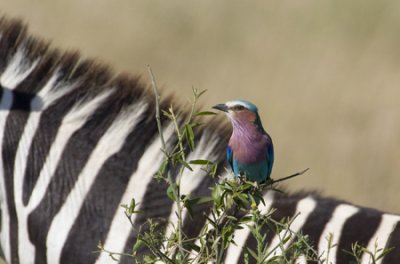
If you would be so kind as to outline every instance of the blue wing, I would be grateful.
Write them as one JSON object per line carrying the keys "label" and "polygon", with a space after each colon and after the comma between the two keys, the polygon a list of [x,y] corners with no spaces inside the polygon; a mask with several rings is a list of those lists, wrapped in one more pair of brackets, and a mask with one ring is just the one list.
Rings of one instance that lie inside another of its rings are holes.
{"label": "blue wing", "polygon": [[267,151],[267,161],[268,169],[267,178],[269,178],[270,174],[271,174],[274,161],[274,150],[272,142],[272,140],[270,144],[268,144]]}
{"label": "blue wing", "polygon": [[227,151],[227,160],[229,164],[230,165],[232,170],[233,170],[233,152],[230,146],[228,144]]}

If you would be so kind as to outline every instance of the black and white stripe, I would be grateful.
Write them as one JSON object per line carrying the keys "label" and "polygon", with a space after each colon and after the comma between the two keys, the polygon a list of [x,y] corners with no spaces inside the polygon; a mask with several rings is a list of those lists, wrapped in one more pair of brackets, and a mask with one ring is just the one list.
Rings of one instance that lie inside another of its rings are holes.
{"label": "black and white stripe", "polygon": [[[136,227],[140,226],[150,217],[161,217],[175,221],[173,203],[165,196],[166,184],[154,180],[153,176],[162,161],[161,144],[154,119],[154,102],[137,77],[115,76],[105,67],[92,61],[81,61],[78,55],[49,49],[48,45],[29,37],[21,23],[3,18],[0,22],[0,147],[1,245],[8,263],[110,263],[110,258],[105,254],[93,254],[99,241],[103,241],[107,249],[118,252],[129,251],[136,237],[119,206],[134,197],[141,205],[142,214],[137,215],[133,220]],[[326,253],[326,237],[331,232],[338,247],[331,249],[328,263],[348,263],[350,257],[341,250],[349,250],[352,242],[358,241],[372,250],[377,242],[378,248],[396,246],[395,250],[384,259],[383,263],[396,263],[400,261],[400,217],[322,197],[312,193],[300,193],[289,195],[269,192],[265,194],[266,205],[261,209],[266,212],[271,208],[278,208],[273,217],[277,219],[298,215],[290,229],[306,233],[323,258]],[[220,164],[220,174],[224,173],[225,146],[227,139],[226,127],[212,123],[207,125],[199,132],[196,150],[188,155],[190,159],[210,159]],[[201,195],[209,194],[213,180],[204,176],[199,168],[196,172],[183,175],[181,185],[182,193]],[[235,238],[237,246],[233,245],[229,248],[225,257],[226,263],[240,262],[243,257],[243,246],[254,246],[254,241],[247,228],[236,231]],[[207,206],[196,208],[195,219],[185,217],[184,232],[194,237],[206,222]],[[166,139],[169,144],[176,141],[171,124],[162,119]],[[265,229],[271,249],[277,242],[277,236]],[[164,108],[170,104],[170,99],[162,103]],[[297,263],[307,263],[300,256]],[[165,232],[170,232],[169,226],[165,224]],[[369,263],[366,255],[362,263]]]}

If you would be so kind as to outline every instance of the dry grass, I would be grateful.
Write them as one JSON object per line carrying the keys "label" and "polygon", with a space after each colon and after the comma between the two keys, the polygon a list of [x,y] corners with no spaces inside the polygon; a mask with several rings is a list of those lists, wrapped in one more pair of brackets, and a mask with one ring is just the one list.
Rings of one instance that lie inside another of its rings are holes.
{"label": "dry grass", "polygon": [[291,182],[291,189],[314,189],[361,204],[400,213],[398,194],[400,187],[400,20],[400,1],[320,1],[316,0],[292,1],[210,1],[132,1],[85,0],[63,1],[1,1],[2,11],[8,15],[19,16],[26,20],[35,34],[54,41],[54,45],[81,50],[85,55],[98,57],[123,71],[146,74],[145,64],[151,64],[159,81],[172,90],[189,96],[192,85],[209,91],[204,102],[207,107],[234,98],[243,98],[253,101],[259,106],[265,126],[273,137],[276,147],[276,163],[272,176],[281,177],[310,166],[311,172]]}

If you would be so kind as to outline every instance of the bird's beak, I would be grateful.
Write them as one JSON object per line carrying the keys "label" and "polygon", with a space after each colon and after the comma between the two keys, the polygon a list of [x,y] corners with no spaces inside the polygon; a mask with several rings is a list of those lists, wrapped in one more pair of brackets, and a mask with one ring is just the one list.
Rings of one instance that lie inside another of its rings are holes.
{"label": "bird's beak", "polygon": [[218,104],[212,107],[213,108],[224,112],[228,112],[228,108],[226,104]]}

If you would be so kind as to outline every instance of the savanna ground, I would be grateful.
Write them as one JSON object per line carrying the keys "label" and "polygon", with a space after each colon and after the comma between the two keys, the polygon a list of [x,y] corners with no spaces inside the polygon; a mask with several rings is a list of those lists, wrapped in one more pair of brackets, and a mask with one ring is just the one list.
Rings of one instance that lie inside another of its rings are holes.
{"label": "savanna ground", "polygon": [[133,1],[83,0],[63,1],[14,1],[0,0],[1,13],[22,18],[30,25],[30,32],[52,41],[54,45],[66,49],[78,49],[86,56],[95,57],[113,66],[115,70],[144,75],[147,81],[146,64],[151,64],[159,82],[166,90],[178,94],[182,103],[191,95],[191,86],[208,90],[203,101],[205,108],[232,99],[240,98],[252,101],[259,106],[264,126],[274,139],[276,156],[273,178],[279,178],[310,166],[310,172],[287,183],[290,190],[308,189],[315,190],[360,204],[400,213],[399,193],[400,183],[400,1],[349,0],[323,1],[314,0],[292,1],[243,1],[235,0],[213,1],[209,0],[199,1]]}

